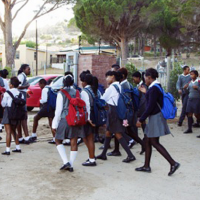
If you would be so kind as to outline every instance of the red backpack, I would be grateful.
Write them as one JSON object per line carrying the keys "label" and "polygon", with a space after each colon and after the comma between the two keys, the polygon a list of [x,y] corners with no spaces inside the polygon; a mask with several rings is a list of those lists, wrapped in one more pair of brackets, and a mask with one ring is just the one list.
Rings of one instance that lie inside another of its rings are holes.
{"label": "red backpack", "polygon": [[88,114],[86,108],[86,104],[81,98],[80,100],[80,95],[78,89],[76,92],[76,97],[74,98],[72,98],[66,90],[61,89],[61,90],[69,100],[68,116],[67,114],[66,119],[66,120],[69,126],[82,126],[86,124],[88,119]]}
{"label": "red backpack", "polygon": [[[6,89],[0,86],[0,104],[1,104],[1,102],[3,98],[3,96],[6,91]],[[0,105],[0,106],[1,106],[1,105]]]}

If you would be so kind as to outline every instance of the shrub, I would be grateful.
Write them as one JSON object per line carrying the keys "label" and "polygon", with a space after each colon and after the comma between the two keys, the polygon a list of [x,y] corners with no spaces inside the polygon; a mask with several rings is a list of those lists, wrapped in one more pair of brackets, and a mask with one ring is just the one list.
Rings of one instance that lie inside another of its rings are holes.
{"label": "shrub", "polygon": [[128,71],[128,77],[127,78],[130,83],[134,82],[133,81],[132,78],[132,74],[137,71],[138,71],[138,70],[133,63],[128,63],[126,64],[126,68]]}
{"label": "shrub", "polygon": [[179,63],[175,63],[174,69],[170,72],[170,77],[169,82],[170,80],[169,87],[169,92],[173,95],[176,100],[177,100],[181,97],[180,96],[176,88],[176,84],[178,79],[178,76],[183,73],[183,71]]}
{"label": "shrub", "polygon": [[6,67],[3,69],[7,69],[8,73],[8,76],[6,77],[11,78],[12,76],[12,71],[11,67]]}

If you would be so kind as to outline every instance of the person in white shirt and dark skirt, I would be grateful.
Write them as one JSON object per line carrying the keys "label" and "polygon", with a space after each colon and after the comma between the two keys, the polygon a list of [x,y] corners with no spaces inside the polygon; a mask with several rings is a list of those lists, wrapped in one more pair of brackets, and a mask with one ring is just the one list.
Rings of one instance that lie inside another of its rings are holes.
{"label": "person in white shirt and dark skirt", "polygon": [[[27,76],[30,75],[30,68],[28,64],[22,64],[19,70],[18,71],[18,75],[17,77],[21,83],[18,88],[20,91],[24,96],[25,100],[27,99],[27,90],[29,86],[29,83],[27,81]],[[32,139],[29,135],[27,121],[28,117],[28,113],[26,117],[26,118],[19,123],[17,129],[19,137],[19,142],[25,144],[31,144],[29,143],[34,141]],[[22,127],[25,135],[25,138],[22,137]],[[27,107],[25,106],[26,111],[27,111]]]}
{"label": "person in white shirt and dark skirt", "polygon": [[117,112],[117,108],[119,96],[119,94],[116,89],[113,85],[116,85],[119,89],[121,92],[121,86],[119,82],[121,79],[121,73],[119,72],[114,71],[110,71],[106,73],[106,80],[109,86],[106,90],[102,97],[107,103],[109,107],[107,122],[107,128],[103,151],[100,155],[96,157],[97,159],[106,160],[107,160],[107,158],[106,154],[111,141],[112,135],[113,134],[115,134],[115,136],[128,155],[126,159],[123,160],[123,162],[128,163],[133,161],[136,159],[135,157],[130,150],[126,141],[122,136],[125,132],[125,127],[123,126],[123,122],[118,116]]}
{"label": "person in white shirt and dark skirt", "polygon": [[159,139],[162,136],[167,135],[171,133],[167,124],[166,118],[165,120],[164,118],[161,109],[163,106],[163,94],[158,87],[153,85],[158,84],[161,88],[161,85],[157,82],[158,74],[157,70],[153,69],[154,68],[150,68],[146,70],[145,75],[145,83],[149,88],[147,92],[145,87],[140,87],[140,91],[147,94],[146,95],[147,105],[145,111],[138,121],[137,124],[138,127],[141,127],[142,123],[144,123],[147,118],[149,118],[148,123],[146,126],[145,131],[146,136],[145,143],[146,148],[145,151],[145,162],[144,166],[137,168],[136,167],[136,171],[145,172],[151,172],[150,163],[151,156],[152,152],[152,147],[154,147],[169,163],[171,167],[170,170],[171,171],[167,174],[170,176],[179,168],[180,164],[175,161],[170,155],[164,147],[160,144]]}
{"label": "person in white shirt and dark skirt", "polygon": [[[39,85],[42,90],[42,92],[40,102],[40,110],[34,118],[33,129],[32,134],[32,138],[33,138],[37,139],[37,135],[36,133],[38,125],[38,122],[41,118],[46,117],[47,117],[49,122],[49,126],[52,127],[52,121],[54,117],[54,114],[55,110],[50,106],[48,106],[48,97],[49,89],[50,89],[47,85],[47,81],[45,79],[41,79],[39,82]],[[48,142],[51,144],[55,144],[55,134],[51,133],[53,134],[53,138],[52,141]]]}
{"label": "person in white shirt and dark skirt", "polygon": [[86,102],[86,107],[88,114],[88,119],[87,124],[83,126],[83,140],[86,145],[88,149],[89,157],[82,165],[85,166],[96,166],[95,155],[95,145],[94,140],[95,128],[95,124],[93,124],[91,120],[91,116],[92,102],[90,102],[90,98],[88,90],[94,94],[96,96],[98,92],[98,79],[97,79],[90,74],[89,75],[88,71],[83,71],[80,75],[80,81],[81,79],[83,89],[81,93],[81,99]]}
{"label": "person in white shirt and dark skirt", "polygon": [[[69,100],[66,96],[62,91],[60,91],[57,96],[56,105],[55,116],[52,123],[52,127],[53,131],[55,134],[55,138],[57,149],[61,158],[63,162],[63,166],[59,169],[62,170],[68,170],[73,173],[73,165],[77,155],[78,151],[77,138],[82,138],[82,126],[69,126],[66,120],[66,117],[68,113],[69,101]],[[63,89],[67,91],[72,98],[76,98],[76,92],[77,92],[73,87],[74,81],[73,74],[69,74],[64,77],[63,81],[64,87]],[[69,138],[70,140],[71,146],[70,157],[69,161],[68,159],[64,145],[62,144],[63,140]]]}
{"label": "person in white shirt and dark skirt", "polygon": [[[2,122],[2,124],[4,124],[6,132],[6,151],[1,154],[4,155],[10,155],[11,136],[12,135],[13,135],[16,145],[16,149],[11,152],[17,153],[21,153],[21,150],[18,139],[18,135],[16,133],[16,129],[18,122],[19,121],[9,120],[8,115],[8,108],[11,107],[13,99],[12,98],[9,94],[9,93],[6,92],[2,100],[1,105],[5,108],[3,117]],[[10,89],[8,92],[12,93],[12,94],[14,97],[19,96],[20,93],[18,89],[17,89],[20,83],[17,77],[12,77],[10,80]],[[23,99],[23,96],[22,97]]]}

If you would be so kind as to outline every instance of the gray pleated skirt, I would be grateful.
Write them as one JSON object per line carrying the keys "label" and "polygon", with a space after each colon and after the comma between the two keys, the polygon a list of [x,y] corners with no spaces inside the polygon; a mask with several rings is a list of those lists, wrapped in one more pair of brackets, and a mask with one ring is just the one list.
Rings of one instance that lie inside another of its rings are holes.
{"label": "gray pleated skirt", "polygon": [[200,99],[198,98],[189,98],[187,103],[186,112],[189,113],[200,114]]}
{"label": "gray pleated skirt", "polygon": [[153,138],[163,136],[170,134],[171,134],[170,130],[167,123],[167,122],[166,118],[165,120],[161,112],[155,115],[151,115],[149,118],[148,124],[147,124],[144,132],[148,138]]}
{"label": "gray pleated skirt", "polygon": [[108,131],[114,134],[117,133],[123,133],[121,134],[125,133],[125,127],[121,124],[123,124],[123,121],[119,119],[118,115],[117,114],[117,107],[115,106],[109,105],[109,109],[107,115],[108,115],[107,120],[107,131]]}
{"label": "gray pleated skirt", "polygon": [[3,115],[3,118],[1,124],[5,124],[16,125],[18,124],[18,121],[14,120],[9,120],[8,115],[8,107],[5,107]]}
{"label": "gray pleated skirt", "polygon": [[91,134],[95,134],[95,127],[92,127],[90,123],[88,121],[87,124],[83,126],[82,131],[82,137],[84,138]]}
{"label": "gray pleated skirt", "polygon": [[62,118],[59,123],[58,127],[56,131],[55,139],[61,140],[75,138],[83,138],[83,134],[82,131],[83,127],[81,126],[77,126],[73,127],[68,125],[66,119],[64,118]]}

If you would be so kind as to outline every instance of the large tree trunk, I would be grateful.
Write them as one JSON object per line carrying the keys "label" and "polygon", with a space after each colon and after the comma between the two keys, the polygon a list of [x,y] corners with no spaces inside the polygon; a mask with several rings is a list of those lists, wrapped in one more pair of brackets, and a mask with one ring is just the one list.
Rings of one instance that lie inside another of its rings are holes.
{"label": "large tree trunk", "polygon": [[5,22],[5,31],[4,35],[5,43],[5,50],[6,62],[6,66],[8,67],[12,67],[14,64],[14,58],[16,50],[15,50],[13,46],[12,31],[12,14],[9,6],[7,5],[5,5],[5,14],[4,18]]}
{"label": "large tree trunk", "polygon": [[135,36],[134,41],[134,49],[133,54],[136,55],[136,52],[137,40]]}
{"label": "large tree trunk", "polygon": [[154,36],[154,40],[153,38],[154,44],[154,57],[157,57],[157,39],[155,35]]}
{"label": "large tree trunk", "polygon": [[125,66],[127,62],[127,50],[128,42],[126,38],[124,37],[125,38],[121,38],[121,42],[120,47],[121,45],[121,54],[122,56],[121,67],[125,67]]}

